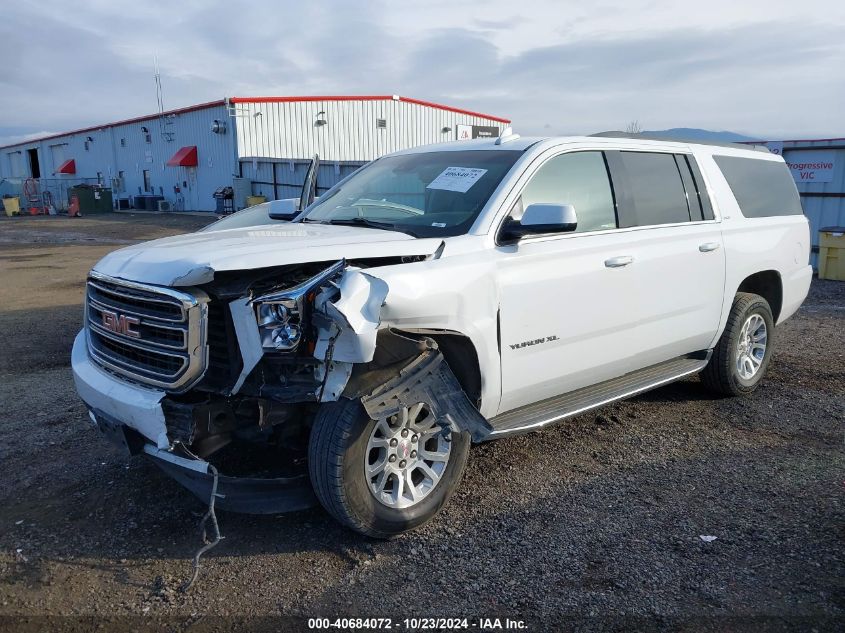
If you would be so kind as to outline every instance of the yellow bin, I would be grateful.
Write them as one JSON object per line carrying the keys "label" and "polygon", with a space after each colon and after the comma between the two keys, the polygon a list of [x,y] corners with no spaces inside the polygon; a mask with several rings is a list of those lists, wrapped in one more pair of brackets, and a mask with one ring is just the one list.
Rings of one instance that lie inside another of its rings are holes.
{"label": "yellow bin", "polygon": [[11,197],[9,198],[3,198],[3,204],[6,215],[10,217],[16,215],[20,215],[20,202],[18,197]]}
{"label": "yellow bin", "polygon": [[845,227],[828,227],[820,229],[819,244],[818,271],[820,279],[836,280],[845,281]]}
{"label": "yellow bin", "polygon": [[266,197],[261,195],[255,196],[248,196],[246,199],[247,207],[254,206],[266,202]]}

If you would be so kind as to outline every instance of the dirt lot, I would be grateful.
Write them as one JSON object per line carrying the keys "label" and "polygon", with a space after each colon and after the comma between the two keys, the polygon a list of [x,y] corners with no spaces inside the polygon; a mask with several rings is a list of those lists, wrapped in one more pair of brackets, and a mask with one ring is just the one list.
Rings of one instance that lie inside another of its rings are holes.
{"label": "dirt lot", "polygon": [[186,595],[178,591],[199,541],[196,527],[204,505],[141,458],[128,461],[98,437],[75,394],[69,368],[71,342],[80,326],[85,274],[100,256],[123,244],[193,229],[207,221],[198,217],[125,215],[96,218],[0,219],[0,515],[0,627],[69,628],[92,625],[139,626],[152,621],[181,630],[227,629],[243,623],[243,617],[271,616],[250,625],[305,630],[308,617],[319,615],[394,618],[394,631],[406,616],[506,617],[526,620],[534,631],[579,628],[722,630],[841,630],[845,613],[843,529],[843,422],[845,410],[845,283],[815,281],[805,307],[777,332],[777,348],[768,378],[753,396],[743,399],[713,399],[695,378],[586,414],[548,431],[475,447],[463,484],[447,509],[422,531],[390,542],[368,541],[341,528],[318,509],[285,516],[248,516],[220,513],[225,541],[207,557],[198,584]]}

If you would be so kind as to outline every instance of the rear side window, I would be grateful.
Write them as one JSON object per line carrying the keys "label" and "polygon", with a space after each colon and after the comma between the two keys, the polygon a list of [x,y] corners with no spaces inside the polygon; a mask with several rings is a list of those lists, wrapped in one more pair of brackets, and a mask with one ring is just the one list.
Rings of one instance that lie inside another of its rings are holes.
{"label": "rear side window", "polygon": [[[665,153],[631,152],[623,151],[617,154],[621,169],[624,175],[625,204],[620,205],[620,227],[657,225],[687,222],[691,220],[690,209],[680,170],[673,154]],[[614,171],[614,183],[618,191],[621,183],[616,183],[617,175]]]}
{"label": "rear side window", "polygon": [[748,218],[788,215],[799,215],[803,213],[799,196],[789,169],[783,162],[730,156],[713,156],[714,160],[724,175],[744,216]]}
{"label": "rear side window", "polygon": [[563,154],[549,159],[532,178],[523,191],[521,198],[522,210],[534,203],[570,204],[574,206],[577,217],[577,225],[576,232],[585,232],[616,228],[616,218],[613,197],[604,158],[601,152],[589,151]]}

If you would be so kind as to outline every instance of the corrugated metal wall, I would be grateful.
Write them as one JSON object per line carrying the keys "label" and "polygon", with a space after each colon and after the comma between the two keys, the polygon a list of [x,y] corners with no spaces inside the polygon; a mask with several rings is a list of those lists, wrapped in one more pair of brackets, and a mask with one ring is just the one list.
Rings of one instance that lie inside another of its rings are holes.
{"label": "corrugated metal wall", "polygon": [[[178,209],[215,211],[214,189],[232,185],[233,176],[240,175],[253,181],[253,193],[270,199],[297,197],[309,161],[316,152],[323,162],[317,180],[322,192],[365,163],[387,153],[424,144],[455,140],[458,125],[494,126],[500,131],[507,125],[503,121],[425,104],[391,98],[350,98],[239,102],[233,103],[234,117],[221,102],[176,111],[171,115],[115,124],[0,149],[0,178],[7,178],[0,193],[18,193],[10,185],[20,188],[21,179],[31,176],[27,150],[37,149],[42,178],[51,179],[57,201],[65,202],[67,187],[80,181],[95,182],[97,178],[107,187],[119,176],[122,180],[122,189],[114,191],[115,198],[145,194],[145,171],[153,194],[162,195]],[[166,167],[166,162],[184,145],[198,146],[198,168]],[[63,161],[73,158],[76,162],[75,176],[53,175]],[[214,134],[210,128],[215,119],[226,123],[226,134]],[[317,125],[318,115],[326,124]]]}
{"label": "corrugated metal wall", "polygon": [[[114,178],[122,175],[123,191],[113,191],[114,196],[134,196],[144,192],[144,171],[148,172],[152,193],[165,196],[177,209],[214,211],[217,205],[211,194],[217,187],[231,185],[233,175],[237,169],[234,144],[235,134],[225,106],[219,105],[164,117],[116,125],[0,148],[0,177],[15,180],[32,176],[27,151],[37,149],[41,174],[45,186],[59,193],[53,195],[64,203],[68,185],[83,181],[94,183],[98,177],[105,186],[111,186]],[[182,146],[197,145],[199,166],[195,169],[165,166],[167,162]],[[53,175],[63,161],[74,158],[76,165],[76,175]],[[214,134],[210,125],[215,118],[227,124],[226,134]]]}
{"label": "corrugated metal wall", "polygon": [[783,156],[788,163],[799,163],[811,158],[814,151],[827,149],[833,153],[833,173],[830,182],[795,182],[800,194],[804,212],[810,221],[813,250],[812,259],[813,266],[817,268],[818,238],[820,229],[833,226],[845,227],[845,139],[830,139],[832,140],[783,141]]}
{"label": "corrugated metal wall", "polygon": [[[222,186],[230,186],[237,167],[235,159],[234,140],[235,135],[225,107],[221,106],[189,112],[161,120],[144,121],[114,128],[115,146],[115,175],[123,171],[125,178],[125,193],[133,196],[144,192],[144,170],[149,171],[150,182],[155,193],[164,196],[178,208],[189,210],[216,210],[216,202],[212,196],[215,189]],[[169,167],[165,164],[182,146],[197,146],[198,168]],[[217,134],[210,131],[214,119],[227,123],[226,134]],[[151,142],[147,143],[143,127],[149,131]],[[120,142],[125,139],[125,146]]]}
{"label": "corrugated metal wall", "polygon": [[[256,157],[287,159],[310,159],[315,153],[327,161],[369,161],[388,153],[411,147],[456,139],[456,126],[460,124],[494,126],[501,130],[506,124],[496,120],[393,99],[374,100],[306,101],[280,102],[251,102],[234,104],[237,110],[238,154],[241,159]],[[325,125],[317,125],[318,115],[321,111],[325,113],[319,117],[326,121]],[[377,128],[377,119],[385,120],[385,128]]]}
{"label": "corrugated metal wall", "polygon": [[[508,124],[498,120],[386,97],[385,99],[290,101],[239,101],[233,104],[234,108],[242,176],[253,180],[253,192],[271,199],[298,197],[311,156],[320,155],[321,167],[318,176],[318,190],[324,191],[365,163],[387,153],[421,145],[456,140],[457,125],[493,126],[500,131]],[[378,119],[382,119],[385,127],[378,127]],[[326,123],[318,126],[318,118]]]}

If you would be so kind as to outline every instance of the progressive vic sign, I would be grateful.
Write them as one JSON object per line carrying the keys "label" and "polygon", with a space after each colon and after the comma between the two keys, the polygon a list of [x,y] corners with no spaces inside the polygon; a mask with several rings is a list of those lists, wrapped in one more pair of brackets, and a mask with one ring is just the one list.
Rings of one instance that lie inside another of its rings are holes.
{"label": "progressive vic sign", "polygon": [[833,151],[825,150],[812,150],[790,151],[787,147],[784,158],[796,183],[831,182],[833,179],[833,175],[835,160]]}

